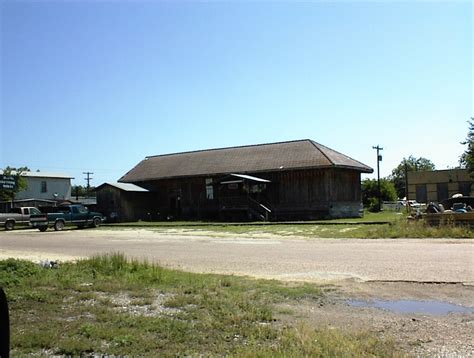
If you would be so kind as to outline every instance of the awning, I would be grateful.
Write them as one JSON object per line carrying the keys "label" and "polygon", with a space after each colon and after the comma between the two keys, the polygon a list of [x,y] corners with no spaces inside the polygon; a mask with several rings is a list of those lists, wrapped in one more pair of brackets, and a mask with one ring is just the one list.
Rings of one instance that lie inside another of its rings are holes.
{"label": "awning", "polygon": [[229,175],[236,177],[253,181],[265,183],[269,183],[271,181],[269,180],[252,176],[248,175],[240,174],[238,174],[233,173]]}

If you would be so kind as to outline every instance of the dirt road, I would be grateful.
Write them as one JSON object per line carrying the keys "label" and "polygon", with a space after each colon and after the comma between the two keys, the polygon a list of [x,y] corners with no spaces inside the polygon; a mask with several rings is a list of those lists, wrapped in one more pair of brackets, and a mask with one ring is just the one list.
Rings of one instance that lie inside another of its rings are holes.
{"label": "dirt road", "polygon": [[[367,330],[384,337],[392,337],[404,347],[407,352],[423,356],[471,357],[474,350],[473,338],[474,316],[472,310],[474,299],[474,239],[383,239],[377,240],[284,238],[267,234],[240,235],[190,230],[115,230],[103,228],[99,230],[73,230],[43,233],[32,230],[0,232],[0,259],[11,257],[34,260],[71,260],[103,253],[121,252],[131,257],[157,262],[165,266],[195,272],[234,274],[291,281],[308,281],[322,283],[327,289],[322,300],[299,302],[288,307],[283,305],[281,312],[294,312],[280,315],[279,321],[305,321],[316,327],[335,327],[356,332]],[[425,302],[449,303],[471,307],[471,313],[436,315],[420,313],[397,313],[370,307],[353,307],[348,303],[352,300],[421,300]]]}
{"label": "dirt road", "polygon": [[474,283],[474,241],[455,239],[382,239],[378,240],[281,238],[277,236],[263,235],[258,236],[221,234],[181,230],[164,230],[159,232],[140,229],[102,230],[69,230],[61,232],[50,231],[43,233],[33,230],[23,230],[0,233],[0,258],[13,257],[23,257],[38,260],[42,259],[61,260],[89,256],[102,253],[123,252],[128,256],[158,262],[165,266],[196,272],[235,274],[284,280],[329,281],[352,278],[363,281],[401,281]]}

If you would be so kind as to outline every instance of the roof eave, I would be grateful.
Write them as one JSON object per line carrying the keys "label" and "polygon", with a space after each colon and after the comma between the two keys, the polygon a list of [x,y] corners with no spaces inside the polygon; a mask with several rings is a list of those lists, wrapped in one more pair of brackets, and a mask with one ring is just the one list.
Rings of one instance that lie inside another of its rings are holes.
{"label": "roof eave", "polygon": [[235,171],[229,172],[207,173],[188,175],[171,176],[155,178],[152,177],[148,178],[143,178],[132,180],[126,180],[125,175],[117,181],[119,182],[128,183],[146,182],[148,181],[163,180],[176,179],[191,178],[211,176],[230,175],[237,172],[242,174],[263,173],[270,173],[297,170],[325,169],[335,168],[352,170],[360,172],[369,174],[374,172],[373,168],[367,167],[363,167],[343,165],[329,165],[325,166],[296,167],[286,168],[266,169],[251,171]]}

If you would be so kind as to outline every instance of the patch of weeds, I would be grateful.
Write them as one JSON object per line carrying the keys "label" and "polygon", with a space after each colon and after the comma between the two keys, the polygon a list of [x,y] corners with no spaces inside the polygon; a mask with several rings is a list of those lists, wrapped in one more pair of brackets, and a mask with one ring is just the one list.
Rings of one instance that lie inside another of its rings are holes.
{"label": "patch of weeds", "polygon": [[62,265],[56,270],[46,270],[24,261],[0,262],[0,267],[10,267],[0,273],[7,284],[7,297],[15,297],[10,306],[12,329],[12,356],[43,355],[45,351],[52,355],[81,356],[104,352],[109,355],[154,356],[299,356],[322,352],[332,356],[342,353],[350,357],[350,352],[366,354],[385,352],[385,342],[371,337],[333,336],[311,330],[288,327],[284,329],[274,323],[274,308],[278,302],[293,304],[302,299],[318,299],[323,294],[318,287],[307,284],[286,284],[275,281],[257,280],[242,277],[188,273],[162,268],[151,264],[128,260],[120,253]]}
{"label": "patch of weeds", "polygon": [[81,325],[79,329],[80,334],[86,338],[91,338],[95,336],[96,334],[96,326],[90,323],[86,323],[82,325]]}
{"label": "patch of weeds", "polygon": [[[12,326],[11,335],[11,344],[13,349],[17,348],[27,351],[33,352],[46,347],[54,347],[59,338],[57,329],[52,326],[48,326],[46,322],[39,323],[34,321],[35,329],[26,329],[26,327],[18,326],[11,322]],[[25,323],[31,324],[31,321]]]}
{"label": "patch of weeds", "polygon": [[0,287],[7,287],[17,285],[21,282],[23,282],[28,278],[38,275],[42,269],[38,265],[31,262],[13,259],[9,259],[0,261]]}
{"label": "patch of weeds", "polygon": [[278,339],[274,341],[273,345],[263,347],[258,345],[258,340],[251,340],[247,346],[239,348],[237,355],[244,357],[355,357],[379,356],[400,357],[404,355],[397,350],[397,346],[391,341],[382,341],[375,336],[367,333],[353,334],[347,334],[337,330],[317,330],[313,329],[306,324],[302,323],[295,327],[288,327],[284,328],[279,332]]}
{"label": "patch of weeds", "polygon": [[422,220],[415,221],[399,220],[390,225],[374,226],[367,231],[367,238],[402,238],[406,237],[413,238],[422,238],[426,237],[435,238],[474,238],[474,231],[465,226],[449,225],[431,226],[427,224]]}
{"label": "patch of weeds", "polygon": [[58,343],[58,347],[54,350],[56,355],[73,356],[82,356],[86,354],[94,352],[95,345],[91,341],[89,338],[81,337],[67,337],[60,339]]}
{"label": "patch of weeds", "polygon": [[133,345],[134,341],[135,342],[134,338],[130,335],[126,334],[126,335],[115,336],[112,340],[111,344],[115,346],[116,347],[124,347]]}

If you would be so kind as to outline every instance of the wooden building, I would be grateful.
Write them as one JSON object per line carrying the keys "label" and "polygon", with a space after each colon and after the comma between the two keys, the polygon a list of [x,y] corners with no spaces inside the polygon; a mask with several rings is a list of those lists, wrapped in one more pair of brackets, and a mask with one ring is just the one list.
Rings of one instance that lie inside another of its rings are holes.
{"label": "wooden building", "polygon": [[311,140],[294,141],[206,150],[153,156],[147,157],[121,178],[119,182],[137,185],[150,191],[138,206],[154,214],[154,219],[229,220],[308,220],[321,218],[354,217],[361,215],[361,174],[374,172],[371,168],[347,156]]}
{"label": "wooden building", "polygon": [[142,220],[151,220],[156,219],[156,213],[150,211],[153,206],[153,197],[148,190],[133,184],[123,183],[105,183],[96,188],[97,202],[97,206],[96,210],[102,213],[106,218],[107,222],[126,222]]}

